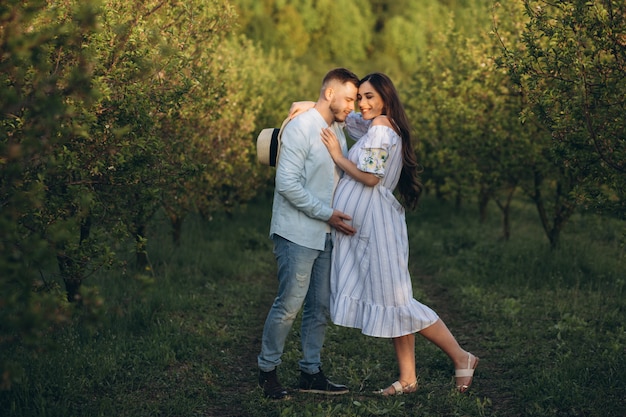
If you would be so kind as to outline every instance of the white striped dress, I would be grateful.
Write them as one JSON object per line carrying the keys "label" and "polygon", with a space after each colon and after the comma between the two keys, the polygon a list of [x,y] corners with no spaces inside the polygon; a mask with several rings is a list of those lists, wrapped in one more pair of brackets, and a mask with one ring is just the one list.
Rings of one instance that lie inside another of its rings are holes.
{"label": "white striped dress", "polygon": [[364,335],[387,338],[397,337],[417,332],[435,323],[439,317],[432,309],[413,298],[411,278],[408,269],[409,248],[404,209],[392,193],[398,182],[402,166],[402,140],[393,129],[385,126],[372,126],[363,134],[370,122],[361,119],[359,113],[352,113],[346,122],[348,133],[359,140],[350,150],[348,156],[361,170],[376,174],[381,179],[376,186],[370,187],[354,180],[347,174],[340,180],[334,196],[334,208],[352,216],[352,225],[358,230],[352,237],[335,232],[331,276],[331,318],[335,324],[360,329]]}

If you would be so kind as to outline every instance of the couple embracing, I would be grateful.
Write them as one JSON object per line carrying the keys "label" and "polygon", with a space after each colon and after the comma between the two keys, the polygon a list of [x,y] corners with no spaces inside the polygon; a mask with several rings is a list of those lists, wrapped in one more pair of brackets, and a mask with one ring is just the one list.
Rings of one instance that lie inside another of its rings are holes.
{"label": "couple embracing", "polygon": [[[415,333],[419,333],[446,353],[454,363],[457,390],[464,393],[469,388],[479,359],[461,348],[445,324],[432,309],[414,299],[408,265],[408,239],[404,210],[415,208],[422,190],[408,119],[392,81],[385,74],[373,73],[361,79],[345,68],[336,68],[325,74],[317,102],[294,102],[290,111],[291,121],[283,128],[280,155],[277,165],[270,232],[278,268],[278,293],[265,320],[261,351],[258,357],[259,384],[267,398],[280,399],[289,395],[276,376],[286,340],[297,315],[302,308],[300,378],[299,391],[327,394],[346,394],[349,388],[329,381],[321,369],[321,352],[329,316],[338,325],[360,329],[365,335],[392,339],[399,367],[398,381],[377,392],[383,395],[395,395],[417,391],[415,360]],[[358,142],[348,152],[343,128]],[[400,202],[392,194],[397,186]],[[360,113],[354,112],[357,103]]]}

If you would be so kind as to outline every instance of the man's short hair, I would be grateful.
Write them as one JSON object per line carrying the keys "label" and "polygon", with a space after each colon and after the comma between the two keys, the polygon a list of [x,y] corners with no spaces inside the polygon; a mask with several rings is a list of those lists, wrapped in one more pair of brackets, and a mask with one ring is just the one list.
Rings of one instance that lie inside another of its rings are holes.
{"label": "man's short hair", "polygon": [[331,81],[337,81],[342,84],[351,83],[358,87],[359,85],[359,79],[354,73],[349,70],[345,68],[335,68],[327,73],[324,78],[322,84],[323,86],[327,86]]}

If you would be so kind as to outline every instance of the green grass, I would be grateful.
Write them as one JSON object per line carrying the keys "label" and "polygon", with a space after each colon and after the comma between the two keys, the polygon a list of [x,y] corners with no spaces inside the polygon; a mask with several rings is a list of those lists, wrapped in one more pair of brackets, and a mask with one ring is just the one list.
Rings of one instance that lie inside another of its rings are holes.
{"label": "green grass", "polygon": [[[16,345],[2,354],[24,372],[10,390],[0,391],[0,416],[133,416],[415,416],[622,416],[626,405],[626,362],[624,358],[626,342],[625,252],[621,242],[625,224],[591,216],[575,216],[563,234],[561,248],[551,252],[532,207],[520,202],[514,206],[511,241],[502,242],[498,212],[494,208],[487,223],[479,224],[472,206],[459,210],[427,197],[418,211],[407,215],[415,296],[440,314],[464,347],[482,357],[470,395],[454,393],[452,364],[444,354],[418,336],[416,354],[420,388],[416,394],[384,399],[371,393],[396,379],[397,367],[391,341],[366,337],[354,330],[329,325],[323,356],[324,370],[333,380],[350,385],[351,394],[334,398],[296,394],[286,401],[267,401],[256,386],[256,363],[263,322],[276,291],[275,264],[267,234],[271,208],[269,200],[258,201],[230,217],[217,217],[210,222],[191,216],[185,224],[182,247],[176,249],[169,240],[168,225],[162,220],[155,221],[148,243],[152,269],[141,273],[110,271],[86,283],[86,293],[103,298],[104,304],[87,310],[61,330],[51,331],[38,346]],[[293,389],[298,379],[299,327],[296,323],[287,344],[279,374],[283,383]]]}

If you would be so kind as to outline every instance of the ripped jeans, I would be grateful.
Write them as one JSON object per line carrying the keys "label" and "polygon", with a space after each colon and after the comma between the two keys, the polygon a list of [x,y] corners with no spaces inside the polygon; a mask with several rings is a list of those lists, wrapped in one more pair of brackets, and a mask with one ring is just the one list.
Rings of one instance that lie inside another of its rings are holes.
{"label": "ripped jeans", "polygon": [[275,255],[278,267],[278,293],[266,319],[263,332],[261,352],[258,357],[258,366],[260,370],[268,372],[280,365],[286,339],[299,312],[303,305],[301,332],[301,340],[303,357],[299,362],[300,370],[310,374],[317,373],[321,365],[320,352],[322,348],[329,316],[330,290],[330,273],[332,242],[331,235],[327,233],[324,251],[315,250],[298,245],[277,235],[273,236]]}

